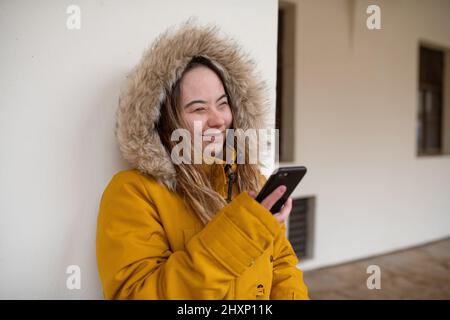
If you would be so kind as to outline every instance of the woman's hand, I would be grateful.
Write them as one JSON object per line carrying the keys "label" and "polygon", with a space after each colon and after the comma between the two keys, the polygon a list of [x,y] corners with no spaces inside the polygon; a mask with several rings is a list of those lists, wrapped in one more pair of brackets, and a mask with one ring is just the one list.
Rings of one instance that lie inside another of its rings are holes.
{"label": "woman's hand", "polygon": [[[283,185],[277,188],[262,201],[261,204],[263,206],[267,209],[270,210],[275,203],[280,199],[286,190],[286,187]],[[293,198],[289,197],[279,212],[273,215],[280,224],[284,223],[288,217],[292,209],[292,199]],[[249,194],[251,197],[256,198],[256,194],[250,190]]]}

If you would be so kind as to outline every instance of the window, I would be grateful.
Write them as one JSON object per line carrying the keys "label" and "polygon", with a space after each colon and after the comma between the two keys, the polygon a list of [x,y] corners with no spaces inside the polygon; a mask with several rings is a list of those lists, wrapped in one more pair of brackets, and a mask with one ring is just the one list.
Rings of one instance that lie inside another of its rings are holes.
{"label": "window", "polygon": [[277,74],[276,97],[276,115],[275,128],[279,130],[279,140],[278,149],[280,162],[294,162],[295,143],[294,138],[294,107],[295,63],[295,4],[284,2],[280,2],[278,16],[278,31],[277,54]]}
{"label": "window", "polygon": [[449,123],[448,119],[449,113],[448,109],[449,85],[448,79],[449,75],[445,71],[446,56],[448,56],[445,51],[421,45],[419,48],[419,73],[418,96],[417,148],[419,156],[449,154]]}

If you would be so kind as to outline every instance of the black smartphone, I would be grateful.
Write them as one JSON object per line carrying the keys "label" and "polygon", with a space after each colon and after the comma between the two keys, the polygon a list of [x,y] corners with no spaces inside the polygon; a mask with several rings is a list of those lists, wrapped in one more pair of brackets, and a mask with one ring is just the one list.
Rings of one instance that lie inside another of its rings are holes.
{"label": "black smartphone", "polygon": [[278,187],[282,185],[285,185],[287,189],[283,195],[273,206],[270,211],[274,214],[279,212],[286,201],[291,194],[305,175],[307,171],[306,167],[302,166],[293,166],[291,167],[281,167],[275,170],[266,182],[256,198],[256,200],[260,203],[271,193]]}

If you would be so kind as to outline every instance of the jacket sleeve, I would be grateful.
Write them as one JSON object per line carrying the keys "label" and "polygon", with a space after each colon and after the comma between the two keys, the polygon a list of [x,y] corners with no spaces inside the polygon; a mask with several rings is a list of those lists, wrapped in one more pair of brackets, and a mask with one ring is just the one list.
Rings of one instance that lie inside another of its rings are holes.
{"label": "jacket sleeve", "polygon": [[[124,175],[115,175],[105,190],[100,204],[97,228],[97,261],[105,298],[110,299],[223,299],[230,289],[232,280],[241,275],[271,244],[281,232],[280,226],[267,210],[256,202],[246,192],[242,193],[217,213],[215,217],[197,234],[190,239],[185,249],[172,252],[158,213],[151,200],[147,198],[145,188],[141,180]],[[279,283],[286,283],[280,278]]]}
{"label": "jacket sleeve", "polygon": [[285,225],[283,222],[282,227],[282,232],[275,238],[274,245],[274,253],[273,278],[270,299],[277,300],[307,300],[309,299],[307,286],[305,284],[303,278],[303,274],[301,270],[297,268],[298,259],[290,243],[285,235]]}
{"label": "jacket sleeve", "polygon": [[[282,232],[278,235],[274,241],[274,253],[273,276],[270,299],[277,300],[300,300],[309,299],[307,286],[305,284],[303,278],[303,274],[301,270],[297,268],[298,260],[292,246],[286,237],[286,226],[283,222],[281,226]],[[260,177],[261,186],[263,186],[267,180],[265,176],[261,174]]]}

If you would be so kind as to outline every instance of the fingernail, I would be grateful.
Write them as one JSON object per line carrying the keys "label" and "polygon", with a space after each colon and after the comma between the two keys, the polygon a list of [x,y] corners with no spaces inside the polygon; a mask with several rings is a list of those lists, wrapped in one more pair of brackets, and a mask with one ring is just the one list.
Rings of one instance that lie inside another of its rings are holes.
{"label": "fingernail", "polygon": [[286,190],[286,186],[282,185],[280,188],[280,193],[284,193]]}

